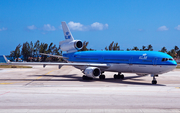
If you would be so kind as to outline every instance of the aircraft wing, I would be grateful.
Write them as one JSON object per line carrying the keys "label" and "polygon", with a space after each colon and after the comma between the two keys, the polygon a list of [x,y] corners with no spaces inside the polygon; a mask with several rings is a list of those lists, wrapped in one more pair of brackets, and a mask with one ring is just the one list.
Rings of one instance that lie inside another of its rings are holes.
{"label": "aircraft wing", "polygon": [[111,66],[109,64],[101,63],[103,64],[99,63],[68,63],[54,62],[11,62],[8,60],[7,59],[4,55],[3,56],[5,60],[7,65],[43,65],[44,68],[46,65],[51,65],[64,66],[64,65],[69,66],[86,66],[103,68],[108,68]]}

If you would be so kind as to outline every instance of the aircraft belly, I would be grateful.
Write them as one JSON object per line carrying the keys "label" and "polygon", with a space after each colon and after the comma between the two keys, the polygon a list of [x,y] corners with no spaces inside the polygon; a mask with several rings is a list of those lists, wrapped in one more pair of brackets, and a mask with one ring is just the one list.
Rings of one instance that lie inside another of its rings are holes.
{"label": "aircraft belly", "polygon": [[128,72],[129,64],[109,64],[111,65],[110,68],[107,69],[107,71],[121,72]]}
{"label": "aircraft belly", "polygon": [[[102,72],[103,71],[119,72],[130,73],[138,73],[153,74],[160,74],[168,72],[176,68],[176,66],[159,65],[145,65],[129,64],[110,64],[109,63],[110,67],[106,69],[102,68],[100,68]],[[74,67],[79,69],[82,70],[86,69],[88,67],[86,66],[74,66]]]}
{"label": "aircraft belly", "polygon": [[112,64],[110,65],[112,66],[105,71],[119,72],[134,73],[139,73],[154,74],[160,74],[168,72],[174,69],[175,69],[176,66],[172,66],[160,65],[144,65],[128,64]]}

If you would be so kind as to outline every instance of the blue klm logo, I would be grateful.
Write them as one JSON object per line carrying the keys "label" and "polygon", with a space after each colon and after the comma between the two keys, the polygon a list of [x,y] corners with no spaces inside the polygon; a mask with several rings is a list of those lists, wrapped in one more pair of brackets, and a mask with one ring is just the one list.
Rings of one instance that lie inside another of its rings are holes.
{"label": "blue klm logo", "polygon": [[68,32],[66,32],[65,39],[70,39],[71,37],[70,33]]}

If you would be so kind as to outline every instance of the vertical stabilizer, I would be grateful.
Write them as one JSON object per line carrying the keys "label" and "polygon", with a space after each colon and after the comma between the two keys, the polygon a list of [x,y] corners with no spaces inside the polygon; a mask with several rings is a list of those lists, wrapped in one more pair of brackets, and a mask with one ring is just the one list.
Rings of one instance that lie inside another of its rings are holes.
{"label": "vertical stabilizer", "polygon": [[7,63],[11,62],[5,57],[7,56],[3,55],[4,59],[6,62]]}
{"label": "vertical stabilizer", "polygon": [[67,22],[61,22],[63,31],[65,38],[65,39],[70,41],[74,40],[74,39],[66,23]]}

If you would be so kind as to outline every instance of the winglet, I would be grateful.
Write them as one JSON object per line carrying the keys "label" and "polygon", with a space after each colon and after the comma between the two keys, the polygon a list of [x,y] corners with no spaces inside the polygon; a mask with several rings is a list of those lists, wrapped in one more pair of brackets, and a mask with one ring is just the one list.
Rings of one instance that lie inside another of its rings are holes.
{"label": "winglet", "polygon": [[4,59],[5,59],[6,63],[10,63],[10,61],[5,57],[7,56],[3,55]]}

